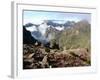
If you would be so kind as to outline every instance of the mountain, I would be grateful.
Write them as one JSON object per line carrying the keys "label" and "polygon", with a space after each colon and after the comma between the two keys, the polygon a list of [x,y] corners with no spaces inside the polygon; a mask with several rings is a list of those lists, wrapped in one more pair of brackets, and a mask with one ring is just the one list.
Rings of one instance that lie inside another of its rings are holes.
{"label": "mountain", "polygon": [[[60,24],[62,23],[57,23],[57,20],[56,22],[52,20],[43,20],[45,21],[41,24],[37,26],[33,24],[33,26],[32,24],[30,25],[33,30],[31,31],[29,31],[27,32],[30,37],[29,38],[30,41],[33,36],[34,39],[33,40],[37,40],[38,41],[44,44],[50,43],[50,46],[53,46],[54,44],[59,45],[60,49],[65,49],[76,48],[80,47],[82,48],[86,48],[90,49],[90,37],[91,39],[90,35],[91,31],[90,32],[90,27],[91,25],[87,22],[89,21],[84,20],[77,22],[77,23],[73,21],[68,21],[64,23]],[[32,28],[32,26],[35,27],[36,28]],[[27,28],[26,26],[25,28]],[[28,37],[26,38],[28,39]]]}
{"label": "mountain", "polygon": [[31,23],[28,23],[23,26],[27,27],[36,26],[40,26],[39,25]]}
{"label": "mountain", "polygon": [[[43,23],[42,23],[39,25],[31,23],[28,23],[24,25],[27,30],[31,32],[31,34],[33,37],[41,42],[48,42],[48,39],[49,41],[52,35],[52,38],[55,37],[56,34],[59,34],[59,32],[64,30],[66,28],[70,26],[70,27],[76,23],[73,21],[68,21],[64,23],[61,23],[62,22],[64,22],[64,20],[44,20]],[[59,23],[58,23],[56,22],[61,22]]]}
{"label": "mountain", "polygon": [[31,32],[26,30],[25,26],[23,26],[23,43],[26,44],[33,44],[37,41],[31,34]]}
{"label": "mountain", "polygon": [[50,45],[53,46],[54,46],[54,44],[58,45],[60,49],[68,49],[72,48],[70,49],[81,48],[86,48],[90,50],[90,41],[91,43],[90,39],[91,41],[91,36],[90,35],[91,31],[90,28],[91,30],[90,26],[92,26],[85,20],[81,20],[83,21],[80,21],[76,23],[71,27],[69,28],[65,28],[65,29],[60,31],[53,27],[49,27],[46,31],[46,38],[48,38],[50,42]]}
{"label": "mountain", "polygon": [[78,22],[71,28],[67,29],[66,29],[63,31],[59,39],[59,46],[66,49],[68,49],[72,48],[70,49],[74,48],[72,49],[79,48],[86,48],[90,49],[90,44],[91,40],[90,42],[91,38],[91,29],[90,31],[91,27],[90,29],[91,26],[87,21],[83,20]]}
{"label": "mountain", "polygon": [[59,36],[62,31],[60,31],[53,27],[50,27],[46,29],[45,37],[46,35],[46,37],[49,41],[53,39],[58,37],[59,39]]}
{"label": "mountain", "polygon": [[59,49],[59,40],[60,36],[63,31],[64,30],[60,31],[53,27],[48,27],[50,28],[47,28],[45,35],[46,37],[49,41],[50,46],[48,47],[55,49]]}
{"label": "mountain", "polygon": [[47,23],[47,25],[54,26],[52,27],[60,26],[61,28],[62,24],[56,23],[51,20],[45,20],[47,21],[43,21]]}
{"label": "mountain", "polygon": [[37,31],[32,31],[34,32],[31,32],[32,37],[33,37],[40,42],[44,44],[47,44],[48,42],[48,41],[45,36],[42,35],[41,32]]}
{"label": "mountain", "polygon": [[62,25],[66,28],[69,27],[73,27],[74,26],[76,22],[72,21],[68,21],[66,22]]}
{"label": "mountain", "polygon": [[31,36],[39,42],[44,43],[42,44],[47,44],[48,43],[48,39],[46,39],[45,35],[44,35],[46,30],[48,27],[48,25],[44,24],[46,23],[43,23],[39,25],[34,24],[30,23],[28,23],[24,25],[25,29],[31,33]]}
{"label": "mountain", "polygon": [[61,27],[63,26],[66,27],[72,26],[76,23],[73,21],[66,21],[66,22],[63,20],[44,20],[45,23],[48,23],[46,24],[54,27],[59,27],[57,26]]}

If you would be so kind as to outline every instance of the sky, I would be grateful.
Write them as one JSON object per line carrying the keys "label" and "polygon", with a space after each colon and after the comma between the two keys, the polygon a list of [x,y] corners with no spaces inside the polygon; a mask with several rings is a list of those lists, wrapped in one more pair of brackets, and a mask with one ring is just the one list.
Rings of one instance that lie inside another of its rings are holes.
{"label": "sky", "polygon": [[45,20],[56,20],[54,21],[58,20],[59,23],[65,23],[67,21],[73,21],[77,22],[81,20],[87,20],[90,24],[91,20],[91,14],[87,13],[71,13],[65,12],[67,13],[63,12],[56,12],[42,11],[33,11],[29,10],[31,11],[27,10],[24,10],[23,13],[23,23],[24,25],[28,23],[39,24],[40,24]]}

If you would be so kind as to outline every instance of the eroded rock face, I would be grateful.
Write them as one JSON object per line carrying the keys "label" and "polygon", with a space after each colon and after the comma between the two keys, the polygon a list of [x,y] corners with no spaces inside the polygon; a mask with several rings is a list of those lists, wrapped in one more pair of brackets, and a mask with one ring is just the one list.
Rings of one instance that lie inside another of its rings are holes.
{"label": "eroded rock face", "polygon": [[91,65],[90,56],[89,52],[85,49],[79,48],[81,49],[74,49],[61,51],[51,50],[48,52],[44,49],[44,47],[32,45],[30,44],[24,44],[23,49],[24,49],[23,52],[23,69],[33,69],[48,68],[53,68],[64,67],[83,66],[87,66]]}

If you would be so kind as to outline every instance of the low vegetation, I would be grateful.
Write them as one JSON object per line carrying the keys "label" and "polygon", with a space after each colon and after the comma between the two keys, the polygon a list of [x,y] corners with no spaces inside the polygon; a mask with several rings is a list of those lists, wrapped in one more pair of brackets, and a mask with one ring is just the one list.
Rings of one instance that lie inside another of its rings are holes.
{"label": "low vegetation", "polygon": [[87,21],[81,21],[77,23],[73,23],[75,24],[69,28],[65,28],[64,30],[59,32],[56,30],[52,30],[52,29],[48,31],[46,36],[48,36],[48,33],[53,33],[51,34],[53,38],[52,39],[48,44],[49,45],[45,44],[45,45],[39,42],[35,39],[33,37],[29,37],[31,36],[31,33],[26,31],[27,30],[24,30],[23,37],[24,37],[23,46],[23,69],[32,69],[49,68],[54,68],[67,67],[71,67],[86,66],[90,66],[91,64],[91,49],[90,42],[91,44],[90,40],[91,40],[90,32],[91,34],[90,25]]}

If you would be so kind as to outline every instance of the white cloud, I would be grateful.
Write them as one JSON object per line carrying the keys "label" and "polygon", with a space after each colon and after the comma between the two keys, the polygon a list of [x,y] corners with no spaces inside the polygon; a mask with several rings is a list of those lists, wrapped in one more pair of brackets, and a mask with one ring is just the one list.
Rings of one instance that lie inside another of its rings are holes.
{"label": "white cloud", "polygon": [[45,24],[41,24],[39,27],[39,31],[43,34],[41,35],[45,35],[46,30],[49,26]]}
{"label": "white cloud", "polygon": [[36,31],[37,31],[37,30],[36,26],[30,26],[32,27],[27,27],[26,29],[31,32]]}
{"label": "white cloud", "polygon": [[55,26],[56,29],[60,31],[64,29],[64,27],[57,26],[56,28]]}

